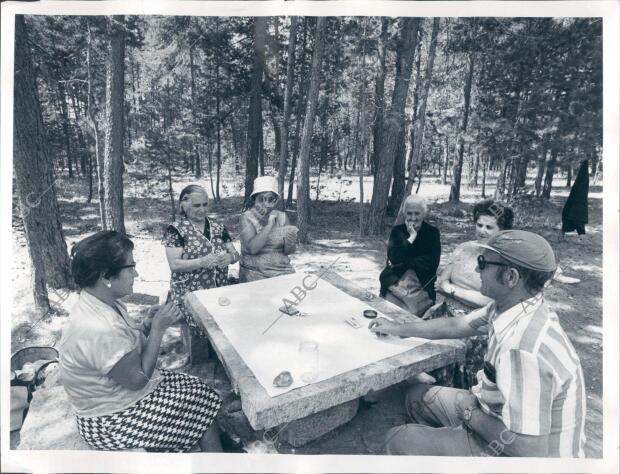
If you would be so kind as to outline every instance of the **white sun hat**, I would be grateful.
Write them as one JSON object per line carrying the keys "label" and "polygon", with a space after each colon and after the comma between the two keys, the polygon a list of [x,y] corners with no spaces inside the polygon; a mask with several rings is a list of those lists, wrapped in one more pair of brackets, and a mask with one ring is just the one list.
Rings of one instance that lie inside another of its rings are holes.
{"label": "white sun hat", "polygon": [[277,181],[274,177],[270,176],[260,176],[255,179],[253,185],[253,190],[251,196],[264,192],[272,192],[279,196],[278,189],[278,185]]}

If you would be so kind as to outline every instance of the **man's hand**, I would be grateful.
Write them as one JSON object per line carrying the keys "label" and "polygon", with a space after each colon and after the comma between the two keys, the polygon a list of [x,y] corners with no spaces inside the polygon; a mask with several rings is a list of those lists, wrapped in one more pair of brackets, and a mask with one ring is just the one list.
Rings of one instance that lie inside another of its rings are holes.
{"label": "man's hand", "polygon": [[391,335],[400,336],[399,332],[401,325],[390,321],[384,318],[378,318],[370,323],[368,327],[370,331],[378,335]]}
{"label": "man's hand", "polygon": [[477,397],[470,392],[459,392],[456,397],[455,407],[457,416],[461,420],[463,420],[463,416],[465,409],[479,408],[478,401]]}
{"label": "man's hand", "polygon": [[436,304],[427,309],[423,316],[420,318],[424,320],[433,319],[434,319],[435,315],[441,311],[444,304],[443,300],[442,302]]}

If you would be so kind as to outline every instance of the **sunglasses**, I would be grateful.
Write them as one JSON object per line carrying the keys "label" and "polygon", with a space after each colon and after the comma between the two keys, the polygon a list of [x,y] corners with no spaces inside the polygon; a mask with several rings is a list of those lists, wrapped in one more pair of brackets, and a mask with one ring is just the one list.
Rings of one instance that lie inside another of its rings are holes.
{"label": "sunglasses", "polygon": [[506,263],[486,260],[484,256],[480,254],[477,258],[477,263],[480,270],[484,270],[488,265],[492,265],[510,267],[511,265]]}

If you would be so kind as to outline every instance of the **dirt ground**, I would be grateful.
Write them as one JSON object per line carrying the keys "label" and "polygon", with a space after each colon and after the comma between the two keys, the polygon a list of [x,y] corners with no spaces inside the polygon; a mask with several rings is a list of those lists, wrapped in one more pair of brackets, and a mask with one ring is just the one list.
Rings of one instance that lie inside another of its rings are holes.
{"label": "dirt ground", "polygon": [[[590,221],[585,238],[579,242],[575,235],[569,235],[564,242],[556,241],[561,210],[568,192],[563,179],[558,179],[549,203],[541,203],[536,200],[525,200],[516,205],[515,227],[537,232],[550,240],[565,275],[580,279],[580,283],[568,285],[556,282],[546,290],[546,298],[557,313],[581,360],[586,381],[587,404],[586,453],[588,457],[602,457],[602,186],[591,186],[589,200]],[[351,201],[357,197],[358,178],[321,177],[321,199],[313,207],[311,244],[300,246],[292,260],[296,269],[329,265],[339,258],[332,268],[341,275],[374,292],[378,292],[378,276],[385,262],[388,226],[384,238],[359,238],[359,204]],[[135,294],[127,300],[130,311],[138,311],[158,301],[168,288],[169,272],[160,240],[163,227],[170,219],[170,202],[163,184],[146,181],[144,176],[135,174],[125,192],[125,219],[128,232],[136,245],[135,255],[139,276],[134,286]],[[30,281],[30,267],[22,229],[18,219],[14,219],[13,272],[12,351],[31,345],[53,345],[59,341],[66,315],[77,295],[71,294],[65,301],[62,294],[50,293],[50,299],[57,303],[57,314],[41,319],[33,308]],[[363,410],[350,422],[294,452],[312,454],[382,454],[383,436],[390,427],[406,422],[402,385],[397,385],[383,392],[378,404]],[[430,201],[429,220],[441,230],[442,262],[457,244],[473,238],[473,225],[470,213],[472,203],[479,198],[480,188],[462,189],[462,204],[455,206],[446,204],[449,186],[439,184],[435,178],[425,178],[419,193]],[[65,183],[57,189],[63,224],[68,246],[98,229],[98,202],[86,203],[84,187],[77,182]],[[243,179],[232,177],[224,182],[223,198],[220,203],[211,202],[210,215],[224,223],[232,234],[236,235],[241,207],[240,187],[236,184]],[[175,178],[175,193],[192,181],[180,175]],[[367,182],[365,188],[366,202],[372,193]],[[262,446],[249,446],[259,451]],[[208,180],[202,183],[209,189]],[[316,187],[311,194],[315,199]]]}

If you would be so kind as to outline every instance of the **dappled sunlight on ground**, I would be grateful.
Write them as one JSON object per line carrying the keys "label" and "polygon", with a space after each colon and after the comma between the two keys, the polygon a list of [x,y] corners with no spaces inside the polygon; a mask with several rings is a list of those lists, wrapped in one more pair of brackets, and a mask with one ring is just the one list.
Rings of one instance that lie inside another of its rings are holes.
{"label": "dappled sunlight on ground", "polygon": [[598,266],[592,265],[573,265],[571,268],[576,271],[579,271],[589,273],[595,273],[602,274],[602,268]]}
{"label": "dappled sunlight on ground", "polygon": [[[590,222],[586,241],[579,244],[572,234],[563,243],[557,240],[561,209],[569,190],[563,186],[564,179],[557,179],[550,204],[521,211],[519,224],[546,237],[553,247],[565,275],[581,279],[579,283],[571,285],[554,282],[545,292],[546,298],[575,346],[581,360],[586,380],[588,401],[587,436],[587,456],[601,456],[602,395],[602,238],[601,187],[593,187],[590,197]],[[320,201],[315,203],[316,189],[311,190],[313,205],[309,245],[299,245],[296,253],[290,257],[297,272],[329,268],[377,295],[379,287],[378,277],[386,262],[386,242],[393,217],[388,218],[383,235],[376,237],[359,237],[359,204],[351,202],[360,190],[356,175],[340,179],[323,175]],[[161,239],[164,226],[172,220],[171,204],[164,182],[151,182],[148,188],[143,181],[126,189],[125,225],[135,245],[134,256],[139,274],[134,283],[134,295],[127,300],[130,312],[139,312],[164,298],[168,290],[170,272]],[[382,435],[391,427],[406,422],[403,400],[404,388],[396,385],[384,393],[380,403],[369,410],[362,411],[351,422],[297,451],[301,453],[382,453]],[[14,224],[14,258],[12,264],[12,282],[14,299],[12,309],[12,351],[31,344],[53,344],[59,339],[66,316],[56,316],[42,320],[30,329],[40,316],[33,309],[30,278],[30,263],[20,221]],[[447,204],[449,185],[441,185],[437,177],[424,176],[420,191],[430,202],[429,220],[440,229],[442,244],[442,264],[446,262],[451,250],[460,243],[473,239],[472,204],[479,199],[480,189],[463,187],[461,204]],[[58,190],[59,201],[68,246],[98,229],[99,223],[97,196],[88,204],[84,188],[72,183],[68,191]],[[223,181],[226,185],[220,202],[209,201],[209,215],[226,226],[234,238],[238,237],[239,217],[242,207],[241,187],[242,177],[233,175]],[[175,203],[181,189],[187,184],[198,183],[210,190],[209,178],[195,180],[176,172],[174,177]],[[74,292],[61,306],[65,315],[77,296]],[[371,178],[366,177],[364,193],[367,201],[372,193]],[[228,268],[231,276],[238,276],[238,263]],[[495,189],[490,182],[487,195]],[[352,184],[339,185],[347,178]],[[28,332],[26,340],[19,339]]]}
{"label": "dappled sunlight on ground", "polygon": [[572,335],[570,336],[573,342],[576,342],[580,344],[586,344],[595,345],[600,347],[602,343],[602,342],[601,338],[592,337],[583,335]]}

